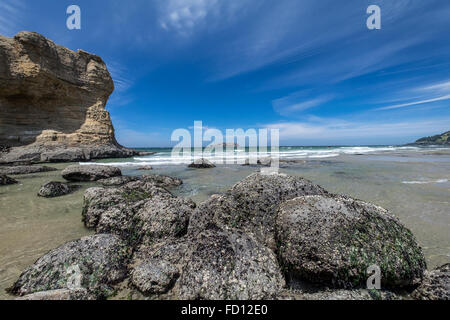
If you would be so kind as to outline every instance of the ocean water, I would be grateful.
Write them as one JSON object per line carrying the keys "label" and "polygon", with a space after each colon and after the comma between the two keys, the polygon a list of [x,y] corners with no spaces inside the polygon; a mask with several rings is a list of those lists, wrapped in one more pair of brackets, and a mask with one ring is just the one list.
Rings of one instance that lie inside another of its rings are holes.
{"label": "ocean water", "polygon": [[[429,147],[425,148],[388,146],[363,146],[351,147],[342,146],[338,147],[280,147],[280,172],[304,177],[322,186],[331,192],[344,194],[385,207],[413,232],[423,249],[430,269],[450,261],[450,148]],[[93,233],[83,227],[81,220],[81,208],[84,191],[97,183],[82,184],[81,189],[70,195],[53,199],[43,199],[36,196],[40,186],[49,181],[63,181],[60,171],[49,172],[15,177],[20,183],[16,185],[0,187],[0,299],[9,298],[3,289],[10,287],[24,269],[42,255],[63,243]],[[220,158],[215,155],[205,157],[213,161],[227,158],[226,164],[218,164],[216,168],[204,170],[189,169],[186,164],[193,159],[191,155],[183,159],[172,160],[171,149],[149,149],[143,149],[157,154],[127,159],[111,159],[95,162],[105,165],[120,166],[124,175],[163,174],[179,177],[185,182],[182,186],[171,191],[180,196],[191,198],[198,203],[205,200],[212,194],[223,192],[250,174],[260,169],[256,166],[244,166],[231,162],[257,156],[244,149],[236,149]],[[153,170],[137,170],[144,166],[152,166]],[[52,165],[61,170],[69,164]]]}

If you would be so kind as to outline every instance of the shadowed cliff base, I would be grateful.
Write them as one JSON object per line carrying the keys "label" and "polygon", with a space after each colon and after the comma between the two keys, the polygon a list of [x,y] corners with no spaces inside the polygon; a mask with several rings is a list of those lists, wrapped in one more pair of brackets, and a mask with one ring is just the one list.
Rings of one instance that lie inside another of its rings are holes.
{"label": "shadowed cliff base", "polygon": [[31,32],[20,32],[13,38],[0,37],[0,146],[0,163],[78,161],[112,157],[128,157],[138,153],[123,147],[117,143],[109,113],[105,109],[107,101],[114,89],[114,84],[105,64],[101,58],[81,50],[75,52],[56,44],[39,34]]}

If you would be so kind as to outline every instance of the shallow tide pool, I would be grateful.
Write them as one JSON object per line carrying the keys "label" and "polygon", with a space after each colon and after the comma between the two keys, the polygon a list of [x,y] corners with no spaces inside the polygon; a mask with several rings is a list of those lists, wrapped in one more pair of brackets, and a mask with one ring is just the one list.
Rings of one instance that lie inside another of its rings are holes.
{"label": "shallow tide pool", "polygon": [[[342,155],[333,159],[308,161],[300,164],[283,165],[280,171],[289,174],[302,176],[322,186],[331,192],[345,194],[377,204],[388,209],[412,230],[424,251],[429,268],[450,262],[450,160],[444,160],[449,155],[414,155],[409,158],[403,154],[398,156],[354,155]],[[23,270],[46,252],[66,242],[93,233],[85,228],[81,221],[82,200],[84,191],[97,183],[83,183],[82,188],[70,195],[52,199],[39,198],[36,194],[41,185],[49,181],[63,181],[60,171],[50,172],[14,177],[20,184],[0,187],[0,299],[9,298],[5,289],[11,286]],[[192,198],[196,202],[204,201],[212,194],[222,192],[259,168],[236,165],[223,165],[213,169],[202,170],[188,169],[184,166],[155,166],[153,171],[138,171],[130,167],[122,167],[123,175],[137,175],[149,173],[172,175],[183,179],[184,185],[172,191],[178,195]],[[51,165],[61,170],[69,164]]]}

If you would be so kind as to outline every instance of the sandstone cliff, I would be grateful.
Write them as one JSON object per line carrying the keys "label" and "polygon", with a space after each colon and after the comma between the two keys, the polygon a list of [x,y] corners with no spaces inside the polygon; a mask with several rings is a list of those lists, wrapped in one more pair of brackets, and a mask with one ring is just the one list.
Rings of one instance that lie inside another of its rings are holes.
{"label": "sandstone cliff", "polygon": [[0,37],[0,153],[0,162],[21,162],[74,161],[108,157],[124,157],[133,155],[134,151],[122,147],[116,141],[110,115],[105,109],[107,101],[114,88],[114,84],[105,64],[100,57],[81,50],[75,52],[56,44],[39,34],[30,32],[20,32],[13,38]]}

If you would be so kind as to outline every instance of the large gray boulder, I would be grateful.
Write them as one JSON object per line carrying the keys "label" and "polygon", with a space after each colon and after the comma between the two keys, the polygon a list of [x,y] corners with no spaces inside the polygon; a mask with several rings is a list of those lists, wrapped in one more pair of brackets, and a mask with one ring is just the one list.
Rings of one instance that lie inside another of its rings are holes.
{"label": "large gray boulder", "polygon": [[419,300],[450,300],[450,264],[446,264],[439,267],[432,271],[427,271],[423,280],[419,287],[412,292],[412,297]]}
{"label": "large gray boulder", "polygon": [[191,215],[196,206],[192,200],[166,196],[160,197],[156,196],[149,199],[125,205],[121,204],[113,207],[101,214],[100,218],[96,227],[97,233],[113,233],[120,236],[134,246],[143,243],[149,244],[169,238],[175,238],[180,237],[186,234],[189,221]]}
{"label": "large gray boulder", "polygon": [[[284,286],[285,282],[273,252],[256,241],[253,237],[240,232],[227,231],[210,224],[208,229],[195,236],[187,236],[177,240],[169,240],[150,247],[143,247],[135,254],[134,263],[138,267],[132,271],[133,275],[133,284],[145,293],[170,291],[164,296],[173,299],[185,299],[192,300],[196,299],[217,300],[229,299],[246,300],[268,299],[275,297]],[[158,290],[146,289],[157,286]],[[173,268],[177,268],[178,272],[173,272]]]}
{"label": "large gray boulder", "polygon": [[64,169],[62,173],[63,178],[69,181],[79,181],[77,182],[94,181],[114,177],[122,175],[121,170],[118,168],[110,166],[98,165],[71,165]]}
{"label": "large gray boulder", "polygon": [[86,226],[94,229],[99,233],[113,233],[120,236],[133,246],[143,243],[150,243],[154,241],[171,237],[180,237],[186,233],[189,220],[196,206],[192,200],[174,197],[170,192],[152,183],[141,181],[135,181],[118,188],[92,188],[87,190],[84,197],[83,220]]}
{"label": "large gray boulder", "polygon": [[381,270],[381,288],[394,288],[415,285],[422,278],[426,265],[422,251],[411,232],[384,209],[372,204],[342,196],[325,196],[317,195],[300,197],[283,203],[280,207],[276,221],[276,229],[279,260],[285,273],[288,277],[312,281],[335,287],[349,288],[365,286],[368,278],[367,270],[370,265],[377,265]]}
{"label": "large gray boulder", "polygon": [[5,175],[0,175],[0,185],[7,185],[16,184],[19,182],[17,181],[16,180]]}
{"label": "large gray boulder", "polygon": [[25,270],[10,290],[14,294],[21,296],[43,291],[62,289],[85,289],[95,294],[97,298],[101,298],[108,294],[109,290],[109,286],[118,282],[125,278],[127,274],[127,266],[130,253],[129,249],[119,237],[109,234],[99,234],[82,238],[78,240],[69,242],[51,251],[37,260],[34,264]]}
{"label": "large gray boulder", "polygon": [[230,228],[239,229],[248,233],[252,233],[264,244],[268,246],[272,249],[276,249],[275,238],[275,229],[276,211],[278,207],[282,202],[299,196],[319,194],[328,194],[324,189],[303,178],[281,174],[265,175],[258,173],[254,173],[232,187],[229,191],[222,195],[213,195],[210,199],[199,205],[190,222],[189,229],[190,233],[200,232],[210,223],[215,223],[219,226],[226,226]]}
{"label": "large gray boulder", "polygon": [[160,198],[163,197],[174,197],[171,193],[163,188],[155,186],[153,183],[147,183],[144,181],[134,181],[120,187],[110,188],[95,187],[87,189],[84,195],[82,215],[85,226],[89,228],[96,228],[101,215],[106,211],[120,205],[129,206],[135,203],[140,204],[144,200],[157,196]]}

